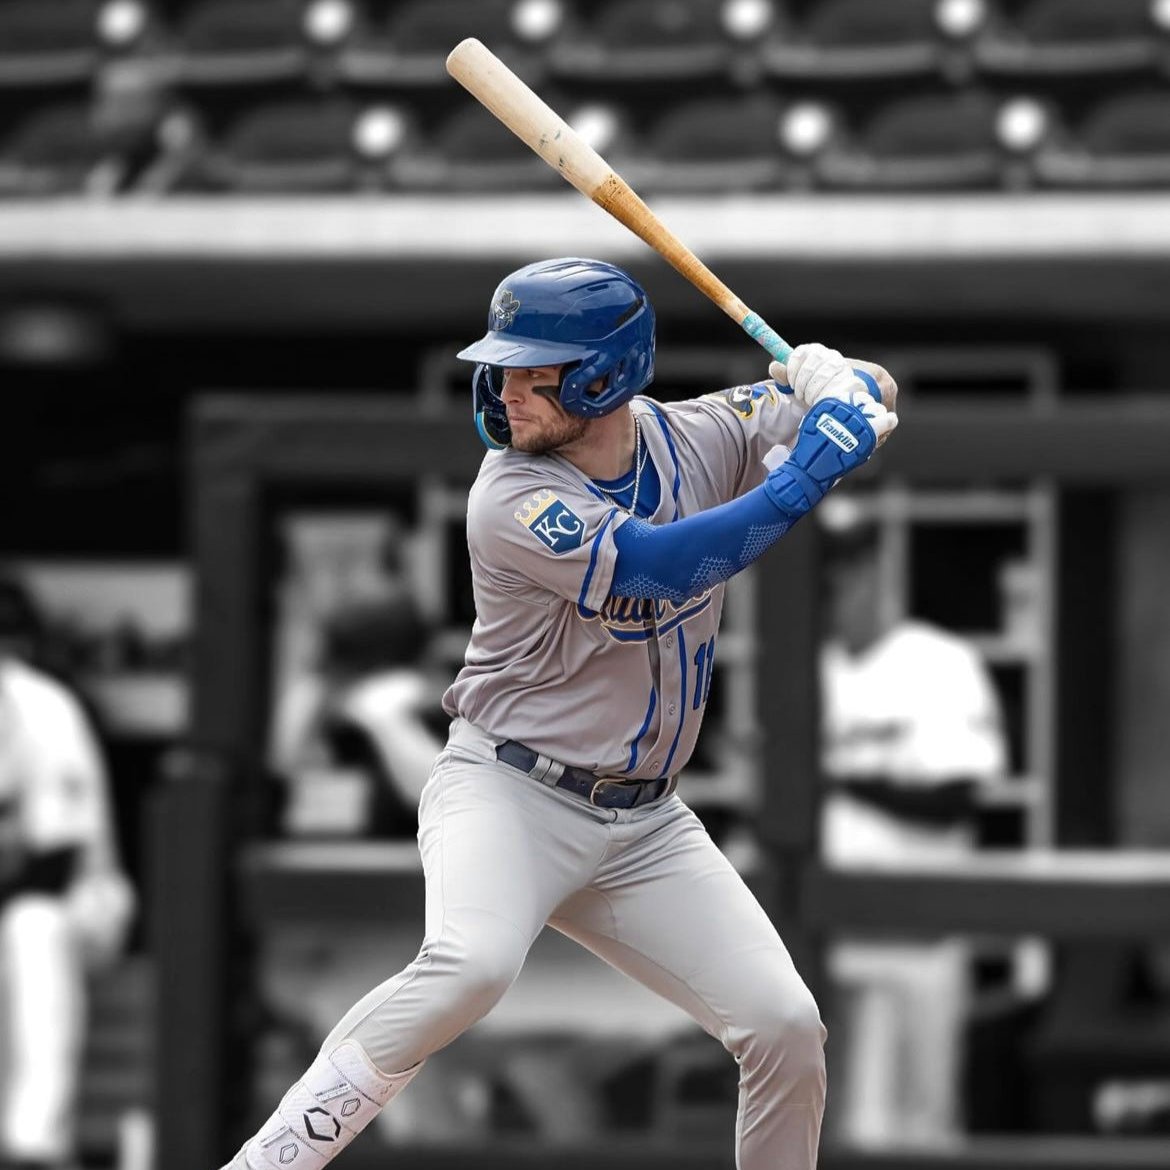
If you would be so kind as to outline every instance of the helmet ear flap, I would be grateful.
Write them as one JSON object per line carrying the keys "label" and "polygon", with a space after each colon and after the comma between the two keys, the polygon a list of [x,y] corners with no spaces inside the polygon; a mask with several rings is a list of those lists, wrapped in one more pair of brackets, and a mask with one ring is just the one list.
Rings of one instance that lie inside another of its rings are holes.
{"label": "helmet ear flap", "polygon": [[[655,340],[652,333],[647,340],[636,340],[615,362],[597,353],[589,363],[583,362],[562,379],[562,404],[568,412],[587,417],[598,417],[608,413],[650,383],[654,370]],[[591,392],[589,386],[599,378],[603,378],[603,385],[599,390]]]}
{"label": "helmet ear flap", "polygon": [[481,439],[489,449],[499,450],[511,446],[511,433],[504,404],[501,397],[502,381],[499,368],[479,362],[474,368],[472,376],[473,415],[476,427]]}

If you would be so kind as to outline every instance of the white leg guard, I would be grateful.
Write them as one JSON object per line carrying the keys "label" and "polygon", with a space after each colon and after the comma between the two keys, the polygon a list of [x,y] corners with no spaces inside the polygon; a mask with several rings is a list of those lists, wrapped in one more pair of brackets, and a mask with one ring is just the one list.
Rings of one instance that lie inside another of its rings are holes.
{"label": "white leg guard", "polygon": [[399,1093],[419,1071],[423,1062],[395,1075],[382,1074],[370,1061],[358,1041],[348,1038],[327,1054],[319,1055],[300,1080],[287,1092],[275,1112],[228,1168],[244,1167],[248,1170],[317,1170],[327,1164],[369,1124],[385,1104]]}

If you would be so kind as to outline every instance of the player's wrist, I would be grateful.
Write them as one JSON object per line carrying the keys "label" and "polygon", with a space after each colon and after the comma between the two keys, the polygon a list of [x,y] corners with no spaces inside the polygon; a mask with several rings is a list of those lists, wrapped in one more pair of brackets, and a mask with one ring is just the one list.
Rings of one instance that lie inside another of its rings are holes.
{"label": "player's wrist", "polygon": [[786,462],[769,474],[762,486],[765,493],[773,505],[787,518],[794,521],[808,513],[823,497],[827,489],[818,484],[799,468]]}
{"label": "player's wrist", "polygon": [[866,461],[876,447],[875,430],[861,407],[833,398],[821,400],[808,411],[801,423],[797,440],[787,460],[772,471],[765,481],[764,488],[773,504],[787,516],[798,517],[813,508],[837,480]]}

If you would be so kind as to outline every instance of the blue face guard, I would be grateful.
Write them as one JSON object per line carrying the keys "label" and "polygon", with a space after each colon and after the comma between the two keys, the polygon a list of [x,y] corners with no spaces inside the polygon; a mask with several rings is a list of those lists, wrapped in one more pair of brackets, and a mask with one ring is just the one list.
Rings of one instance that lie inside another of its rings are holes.
{"label": "blue face guard", "polygon": [[[474,417],[477,431],[481,439],[489,449],[498,450],[511,446],[511,432],[505,405],[502,400],[504,367],[479,363],[474,369],[472,379]],[[572,367],[566,366],[561,372],[560,385],[535,387],[534,391],[560,403],[565,383],[572,372]]]}

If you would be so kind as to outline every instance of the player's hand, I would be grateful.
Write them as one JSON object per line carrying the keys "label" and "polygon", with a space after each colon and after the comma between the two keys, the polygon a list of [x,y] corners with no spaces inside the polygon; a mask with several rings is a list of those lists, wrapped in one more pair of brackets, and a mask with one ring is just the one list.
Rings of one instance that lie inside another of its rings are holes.
{"label": "player's hand", "polygon": [[892,375],[883,367],[873,362],[847,357],[846,360],[855,372],[868,373],[878,387],[881,395],[882,404],[889,411],[894,412],[897,408],[898,385]]}
{"label": "player's hand", "polygon": [[848,396],[822,395],[820,401],[828,397],[834,397],[857,408],[867,419],[874,433],[876,447],[880,447],[898,424],[898,416],[874,399],[870,390],[864,390],[855,390]]}
{"label": "player's hand", "polygon": [[825,398],[833,398],[866,408],[865,399],[877,406],[875,394],[880,395],[882,411],[872,415],[875,433],[879,447],[898,423],[893,411],[896,403],[897,384],[885,369],[875,364],[844,357],[837,351],[816,343],[809,343],[795,348],[784,365],[774,361],[769,367],[769,375],[781,386],[789,387],[795,400],[807,410]]}
{"label": "player's hand", "polygon": [[769,367],[769,373],[778,383],[789,387],[795,400],[807,411],[823,398],[831,397],[847,400],[855,390],[869,390],[848,360],[838,351],[817,343],[802,344],[793,350],[784,364],[774,363]]}

